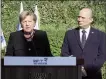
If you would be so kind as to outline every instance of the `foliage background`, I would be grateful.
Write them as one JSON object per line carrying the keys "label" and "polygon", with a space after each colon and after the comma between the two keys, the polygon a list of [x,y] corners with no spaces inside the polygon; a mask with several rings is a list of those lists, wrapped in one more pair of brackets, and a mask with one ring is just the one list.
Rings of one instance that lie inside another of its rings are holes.
{"label": "foliage background", "polygon": [[[47,32],[50,43],[51,50],[54,56],[59,56],[61,51],[62,42],[63,42],[64,35],[67,29],[74,29],[72,28],[77,27],[77,21],[76,21],[79,10],[84,7],[88,7],[92,8],[94,16],[93,15],[94,21],[94,22],[92,26],[96,28],[101,30],[102,31],[106,32],[106,2],[104,1],[88,1],[90,0],[84,1],[51,1],[48,0],[44,1],[40,1],[36,0],[38,1],[22,1],[24,6],[24,10],[29,10],[34,11],[34,7],[37,3],[38,7],[38,9],[40,16],[40,28],[41,30],[45,30]],[[1,14],[2,20],[2,27],[6,40],[7,43],[10,33],[16,31],[16,27],[18,24],[19,20],[18,20],[20,8],[20,1],[2,1],[2,7],[1,5],[2,16]],[[106,65],[105,63],[102,69],[103,79],[106,79]],[[3,55],[4,57],[5,53],[2,49],[2,57]]]}

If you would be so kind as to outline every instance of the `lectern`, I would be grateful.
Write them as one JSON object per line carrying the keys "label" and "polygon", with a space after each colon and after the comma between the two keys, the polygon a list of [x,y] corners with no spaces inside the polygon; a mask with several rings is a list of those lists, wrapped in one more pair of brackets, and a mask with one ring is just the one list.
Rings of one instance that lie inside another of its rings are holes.
{"label": "lectern", "polygon": [[81,71],[80,67],[81,69],[80,65],[82,64],[82,60],[81,60],[78,59],[77,61],[76,57],[24,57],[20,56],[22,57],[10,56],[6,56],[5,56],[3,61],[2,59],[2,79],[81,79]]}

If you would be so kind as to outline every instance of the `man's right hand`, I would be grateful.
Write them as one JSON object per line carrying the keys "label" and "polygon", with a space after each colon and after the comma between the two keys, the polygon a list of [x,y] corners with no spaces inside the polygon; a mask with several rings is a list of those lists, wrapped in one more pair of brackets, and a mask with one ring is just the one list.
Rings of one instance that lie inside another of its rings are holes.
{"label": "man's right hand", "polygon": [[82,76],[86,77],[87,75],[85,68],[83,66],[81,67],[82,75]]}

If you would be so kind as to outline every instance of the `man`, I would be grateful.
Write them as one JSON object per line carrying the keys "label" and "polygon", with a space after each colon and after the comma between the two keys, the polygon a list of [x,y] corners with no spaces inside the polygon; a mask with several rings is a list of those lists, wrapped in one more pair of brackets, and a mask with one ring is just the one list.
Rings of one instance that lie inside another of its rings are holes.
{"label": "man", "polygon": [[61,54],[63,56],[70,56],[72,55],[78,58],[83,58],[84,60],[84,65],[82,67],[82,71],[84,75],[82,78],[83,79],[102,79],[101,72],[100,70],[105,61],[106,55],[105,56],[106,52],[106,40],[105,33],[102,32],[92,27],[91,28],[91,24],[93,21],[92,14],[92,10],[89,8],[83,8],[79,13],[77,21],[78,21],[78,26],[80,26],[76,28],[71,30],[68,30],[65,35],[64,40],[62,47]]}
{"label": "man", "polygon": [[7,49],[6,55],[11,56],[52,56],[50,49],[50,47],[46,32],[44,31],[38,30],[34,30],[34,28],[36,21],[36,17],[34,13],[27,11],[23,11],[20,15],[20,17],[19,17],[22,28],[22,30],[15,32],[11,33],[10,36],[8,44]]}

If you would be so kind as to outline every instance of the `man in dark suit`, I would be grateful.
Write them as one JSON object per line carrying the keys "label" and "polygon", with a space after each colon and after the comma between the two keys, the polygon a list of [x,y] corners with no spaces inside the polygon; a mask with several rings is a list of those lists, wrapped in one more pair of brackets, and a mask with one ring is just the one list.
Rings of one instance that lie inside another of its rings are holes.
{"label": "man in dark suit", "polygon": [[84,60],[84,65],[82,65],[82,71],[84,75],[83,74],[82,79],[102,79],[101,72],[101,68],[103,65],[105,61],[106,55],[106,38],[105,33],[102,32],[92,27],[91,28],[91,24],[93,21],[92,14],[92,10],[89,8],[84,8],[79,12],[78,19],[77,18],[79,27],[76,28],[71,30],[68,30],[65,35],[64,40],[62,47],[61,54],[63,56],[70,56],[72,55],[78,58],[83,58]]}
{"label": "man in dark suit", "polygon": [[22,30],[15,32],[11,33],[10,35],[8,44],[7,49],[6,55],[11,56],[52,56],[50,49],[50,47],[46,32],[44,31],[38,30],[34,30],[34,28],[36,21],[36,17],[34,13],[27,11],[25,11],[21,13],[19,19],[20,19],[21,27],[22,25]]}

